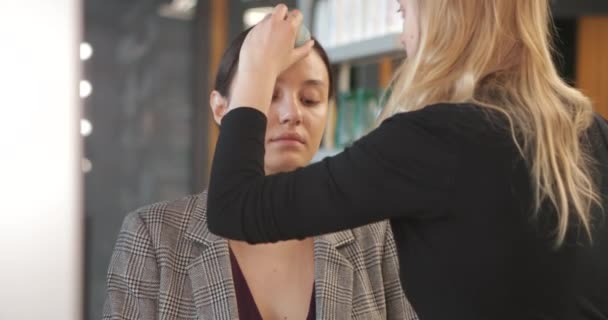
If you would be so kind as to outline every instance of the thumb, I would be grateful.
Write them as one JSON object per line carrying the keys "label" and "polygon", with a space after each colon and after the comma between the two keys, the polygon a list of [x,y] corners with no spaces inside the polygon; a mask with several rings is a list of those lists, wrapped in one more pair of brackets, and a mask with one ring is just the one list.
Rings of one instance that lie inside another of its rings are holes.
{"label": "thumb", "polygon": [[314,44],[314,40],[309,40],[303,45],[294,49],[293,50],[291,55],[290,64],[291,65],[292,65],[305,58],[312,51]]}

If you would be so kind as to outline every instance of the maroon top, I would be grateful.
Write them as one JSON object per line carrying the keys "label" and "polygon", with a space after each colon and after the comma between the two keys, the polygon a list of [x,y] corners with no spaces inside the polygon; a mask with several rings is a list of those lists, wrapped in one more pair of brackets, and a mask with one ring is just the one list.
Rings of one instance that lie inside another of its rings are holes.
{"label": "maroon top", "polygon": [[[239,319],[244,320],[263,320],[263,319],[256,305],[245,278],[233,252],[230,249],[230,255],[232,271],[238,309]],[[315,290],[313,285],[313,290],[308,315],[306,320],[315,320],[316,316],[315,309],[316,309],[315,296]]]}

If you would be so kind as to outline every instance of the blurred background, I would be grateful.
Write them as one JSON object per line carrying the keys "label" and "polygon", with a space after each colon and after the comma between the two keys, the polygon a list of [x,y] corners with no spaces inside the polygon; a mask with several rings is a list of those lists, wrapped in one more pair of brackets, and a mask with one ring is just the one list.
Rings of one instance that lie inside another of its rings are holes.
{"label": "blurred background", "polygon": [[[82,0],[82,42],[79,47],[81,63],[79,94],[81,103],[80,133],[84,142],[81,163],[84,180],[84,199],[85,229],[83,234],[84,270],[84,319],[100,319],[104,302],[106,273],[114,244],[124,216],[129,212],[144,205],[202,191],[205,187],[218,129],[209,115],[208,98],[219,59],[230,40],[246,27],[258,21],[277,3],[282,2],[293,8],[300,8],[311,31],[328,50],[337,79],[338,95],[332,107],[322,149],[316,159],[337,152],[370,129],[379,110],[380,101],[396,67],[403,58],[398,40],[401,25],[395,0],[288,0],[282,1],[234,0]],[[553,11],[556,23],[556,59],[563,77],[591,97],[598,112],[608,118],[608,0],[553,0]]]}

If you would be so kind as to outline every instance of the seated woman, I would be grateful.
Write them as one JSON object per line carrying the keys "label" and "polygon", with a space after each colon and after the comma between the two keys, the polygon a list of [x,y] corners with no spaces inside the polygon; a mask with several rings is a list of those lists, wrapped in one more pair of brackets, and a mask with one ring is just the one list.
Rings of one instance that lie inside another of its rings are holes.
{"label": "seated woman", "polygon": [[[104,309],[104,319],[373,319],[416,319],[415,315],[401,289],[394,240],[389,224],[382,222],[313,238],[258,245],[224,239],[209,232],[206,221],[206,192],[178,200],[151,205],[135,211],[126,217],[116,243],[108,273],[107,297]],[[328,58],[323,48],[315,41],[314,52],[281,74],[277,79],[271,108],[269,113],[265,143],[266,153],[264,167],[267,174],[293,170],[309,163],[319,148],[327,118],[329,103],[334,91]],[[231,85],[237,69],[240,50],[248,30],[238,36],[223,55],[210,101],[215,120],[219,123],[227,110]]]}

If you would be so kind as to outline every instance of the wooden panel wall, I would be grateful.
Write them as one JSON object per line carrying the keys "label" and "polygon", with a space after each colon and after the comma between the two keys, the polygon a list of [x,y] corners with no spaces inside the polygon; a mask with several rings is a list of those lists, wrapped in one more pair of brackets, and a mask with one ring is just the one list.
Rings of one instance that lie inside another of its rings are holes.
{"label": "wooden panel wall", "polygon": [[576,81],[579,88],[592,99],[596,111],[608,118],[608,16],[596,16],[594,17],[582,17],[579,19],[577,52],[577,77]]}
{"label": "wooden panel wall", "polygon": [[[228,42],[228,16],[229,12],[228,1],[222,0],[211,0],[211,24],[210,37],[211,41],[210,46],[210,65],[209,65],[211,72],[209,72],[210,77],[209,82],[211,90],[215,81],[215,76],[223,53]],[[209,161],[207,161],[208,166],[207,170],[210,171],[212,161],[219,132],[219,127],[215,122],[213,116],[210,114],[208,118],[208,152],[207,154]],[[206,107],[209,107],[207,102]]]}

